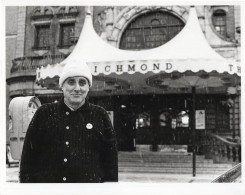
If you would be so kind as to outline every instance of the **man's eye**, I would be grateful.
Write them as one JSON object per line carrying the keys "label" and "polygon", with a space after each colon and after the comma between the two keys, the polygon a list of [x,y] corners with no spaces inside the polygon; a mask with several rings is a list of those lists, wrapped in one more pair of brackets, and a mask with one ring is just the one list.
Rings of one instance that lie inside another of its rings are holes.
{"label": "man's eye", "polygon": [[86,81],[82,80],[80,80],[79,83],[80,86],[82,86],[86,85]]}
{"label": "man's eye", "polygon": [[72,85],[76,82],[73,80],[68,80],[68,84],[71,85]]}

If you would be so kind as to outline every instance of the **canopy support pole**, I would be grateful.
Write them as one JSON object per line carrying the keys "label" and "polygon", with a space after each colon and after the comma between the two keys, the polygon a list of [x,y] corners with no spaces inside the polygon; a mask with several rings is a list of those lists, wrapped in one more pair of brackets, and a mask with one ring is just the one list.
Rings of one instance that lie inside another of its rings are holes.
{"label": "canopy support pole", "polygon": [[196,87],[194,86],[192,86],[192,111],[191,122],[192,138],[192,142],[193,158],[193,163],[192,161],[193,169],[193,177],[197,176],[196,175],[196,140],[195,123],[195,118],[196,102]]}

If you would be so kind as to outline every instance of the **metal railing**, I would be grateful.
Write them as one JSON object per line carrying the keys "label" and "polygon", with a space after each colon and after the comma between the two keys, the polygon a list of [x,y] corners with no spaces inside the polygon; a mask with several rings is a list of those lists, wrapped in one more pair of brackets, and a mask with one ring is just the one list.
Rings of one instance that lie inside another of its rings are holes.
{"label": "metal railing", "polygon": [[229,162],[233,164],[236,164],[241,162],[241,142],[238,140],[233,139],[229,139],[229,140],[220,136],[216,134],[210,133],[206,133],[202,135],[202,141],[201,145],[203,148],[203,153],[204,153],[206,157],[211,158],[215,161],[213,162],[224,163]]}

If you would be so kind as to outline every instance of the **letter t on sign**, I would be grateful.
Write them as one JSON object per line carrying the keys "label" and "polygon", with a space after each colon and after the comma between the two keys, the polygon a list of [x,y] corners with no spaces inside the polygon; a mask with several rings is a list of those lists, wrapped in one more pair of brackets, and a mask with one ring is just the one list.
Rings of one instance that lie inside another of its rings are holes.
{"label": "letter t on sign", "polygon": [[229,63],[230,71],[232,71],[233,66],[234,65],[230,64]]}

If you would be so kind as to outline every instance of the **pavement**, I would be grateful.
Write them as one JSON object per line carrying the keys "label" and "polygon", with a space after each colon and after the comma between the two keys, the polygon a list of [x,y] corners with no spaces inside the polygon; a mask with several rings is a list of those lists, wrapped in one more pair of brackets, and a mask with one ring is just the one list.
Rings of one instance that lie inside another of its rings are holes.
{"label": "pavement", "polygon": [[15,164],[12,164],[9,168],[6,164],[6,182],[11,182],[18,183],[18,176],[19,170],[19,166]]}
{"label": "pavement", "polygon": [[[119,182],[129,182],[150,183],[209,183],[213,180],[219,176],[220,175],[214,174],[198,174],[194,177],[190,174],[176,174],[156,173],[131,173],[133,172],[127,173],[123,172],[119,172]],[[17,165],[11,165],[11,167],[6,166],[6,182],[17,183],[18,183],[18,178],[19,166]]]}

